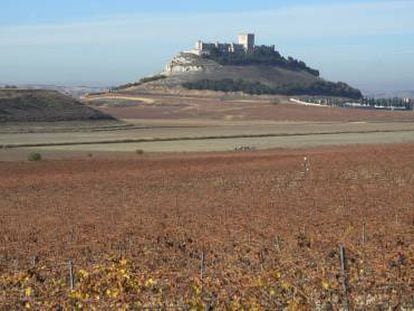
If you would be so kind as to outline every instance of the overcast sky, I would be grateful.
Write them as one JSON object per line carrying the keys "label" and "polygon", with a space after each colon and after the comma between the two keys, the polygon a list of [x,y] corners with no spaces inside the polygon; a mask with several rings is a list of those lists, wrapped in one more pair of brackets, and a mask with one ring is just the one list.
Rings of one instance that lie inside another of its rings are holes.
{"label": "overcast sky", "polygon": [[157,0],[148,1],[134,0],[1,0],[0,21],[0,83],[21,84],[25,83],[106,86],[135,81],[144,76],[161,71],[170,58],[179,51],[192,48],[196,40],[213,41],[236,41],[238,32],[256,32],[258,44],[275,44],[282,55],[295,57],[303,60],[309,65],[320,70],[323,77],[331,80],[348,82],[354,86],[369,90],[395,90],[414,89],[414,1],[399,0],[377,1],[335,1],[313,0],[291,1],[263,0],[250,1]]}

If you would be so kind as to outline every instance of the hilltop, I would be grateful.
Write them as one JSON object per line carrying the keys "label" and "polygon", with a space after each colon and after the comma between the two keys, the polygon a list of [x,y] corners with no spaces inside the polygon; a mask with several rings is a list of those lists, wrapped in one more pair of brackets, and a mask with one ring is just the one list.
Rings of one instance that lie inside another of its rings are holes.
{"label": "hilltop", "polygon": [[90,107],[69,96],[60,93],[56,91],[46,90],[23,89],[11,88],[0,89],[0,122],[44,122],[67,121],[111,120],[113,120],[113,117]]}
{"label": "hilltop", "polygon": [[248,35],[240,35],[239,44],[231,43],[206,43],[198,41],[194,50],[178,53],[167,65],[165,69],[161,74],[151,77],[145,78],[138,82],[125,85],[114,89],[116,91],[136,91],[140,92],[147,91],[208,90],[228,92],[240,92],[255,95],[269,94],[274,95],[307,95],[336,96],[357,99],[362,97],[361,91],[341,82],[331,82],[321,78],[319,70],[312,68],[302,61],[291,57],[284,57],[272,46],[254,46],[254,35]]}

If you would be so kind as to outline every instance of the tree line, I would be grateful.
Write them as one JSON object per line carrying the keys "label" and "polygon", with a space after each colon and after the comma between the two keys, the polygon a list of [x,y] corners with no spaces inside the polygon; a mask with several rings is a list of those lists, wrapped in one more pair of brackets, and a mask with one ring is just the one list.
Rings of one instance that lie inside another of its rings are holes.
{"label": "tree line", "polygon": [[132,87],[139,86],[145,83],[161,80],[167,78],[167,76],[163,75],[154,75],[156,76],[146,77],[141,79],[137,82],[130,83],[126,84],[111,88],[111,91],[117,91],[125,89]]}
{"label": "tree line", "polygon": [[315,95],[332,96],[345,97],[355,99],[359,99],[363,97],[360,91],[351,87],[345,83],[341,82],[336,83],[320,80],[307,85],[295,84],[276,86],[269,86],[259,82],[252,82],[239,79],[238,80],[228,79],[214,80],[206,79],[196,81],[183,83],[183,87],[189,89],[206,90],[210,90],[226,92],[242,92],[247,94],[256,95],[268,94],[271,95]]}
{"label": "tree line", "polygon": [[275,66],[291,70],[303,70],[315,76],[319,76],[319,71],[315,69],[308,67],[305,62],[295,59],[291,57],[285,58],[277,51],[272,50],[266,47],[256,47],[253,51],[247,52],[236,52],[232,53],[224,52],[216,48],[212,48],[209,55],[205,55],[204,57],[215,61],[223,66],[228,65],[240,66],[255,65]]}

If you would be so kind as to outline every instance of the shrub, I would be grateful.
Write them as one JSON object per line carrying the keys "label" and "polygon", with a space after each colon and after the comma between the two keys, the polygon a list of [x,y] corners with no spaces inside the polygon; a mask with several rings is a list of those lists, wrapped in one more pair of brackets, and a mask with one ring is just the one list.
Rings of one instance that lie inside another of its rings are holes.
{"label": "shrub", "polygon": [[137,149],[136,152],[137,155],[143,155],[144,154],[144,150],[140,149]]}
{"label": "shrub", "polygon": [[118,86],[111,89],[111,91],[117,91],[125,89],[130,87],[139,86],[146,83],[160,80],[165,79],[168,77],[164,75],[154,75],[156,76],[147,77],[143,78],[137,82],[130,83]]}
{"label": "shrub", "polygon": [[42,159],[42,155],[40,153],[34,152],[32,153],[28,156],[28,160],[31,161],[41,161]]}
{"label": "shrub", "polygon": [[276,86],[269,86],[259,82],[251,82],[240,79],[236,80],[230,79],[214,80],[205,79],[196,81],[184,83],[183,86],[188,89],[209,90],[228,92],[242,92],[253,95],[271,94],[290,95],[312,95],[337,96],[358,99],[362,97],[360,90],[353,88],[342,82],[335,83],[321,80],[319,80],[308,85],[295,84]]}
{"label": "shrub", "polygon": [[215,61],[224,66],[228,65],[239,66],[260,65],[282,67],[291,70],[302,70],[318,77],[320,73],[318,70],[311,68],[304,62],[291,57],[285,58],[277,51],[271,50],[265,47],[257,47],[252,51],[247,53],[243,52],[229,53],[221,51],[215,47],[211,50],[209,55],[203,56]]}

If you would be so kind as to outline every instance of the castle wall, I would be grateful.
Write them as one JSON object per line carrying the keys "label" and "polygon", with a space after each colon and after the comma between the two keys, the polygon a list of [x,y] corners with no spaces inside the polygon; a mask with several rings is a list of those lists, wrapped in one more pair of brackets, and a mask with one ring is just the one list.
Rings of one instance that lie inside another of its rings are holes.
{"label": "castle wall", "polygon": [[[202,41],[196,41],[195,49],[190,52],[200,56],[203,55],[208,55],[213,49],[217,49],[223,53],[235,53],[248,52],[252,51],[256,48],[255,43],[255,35],[251,33],[245,34],[240,34],[238,38],[239,38],[239,43],[218,43],[220,42],[212,43],[206,43]],[[266,49],[270,51],[275,51],[275,46],[273,45],[271,46],[260,46],[261,49]]]}
{"label": "castle wall", "polygon": [[268,46],[264,45],[260,45],[262,46],[255,46],[256,49],[261,49],[259,50],[273,52],[275,51],[275,45]]}

